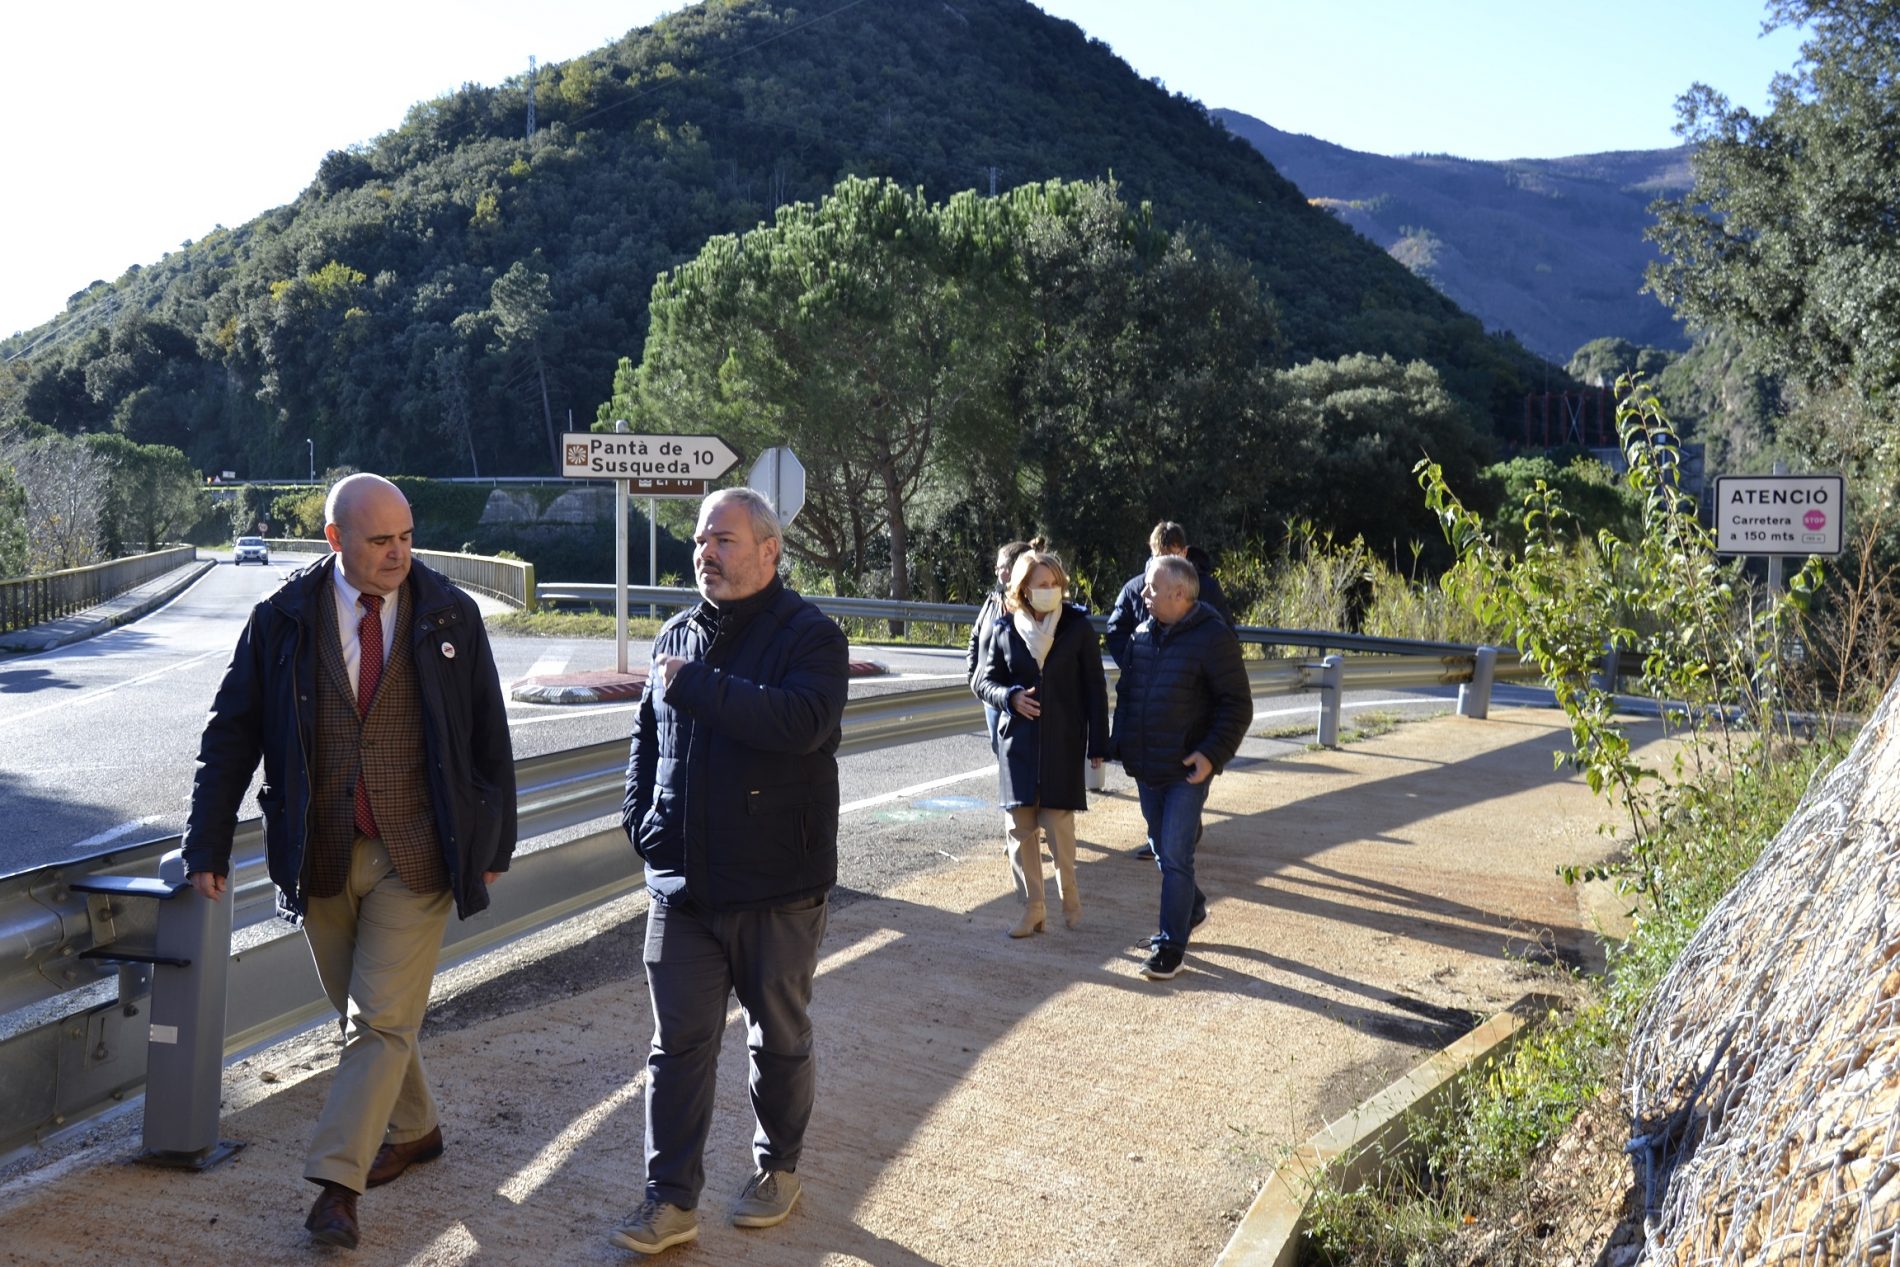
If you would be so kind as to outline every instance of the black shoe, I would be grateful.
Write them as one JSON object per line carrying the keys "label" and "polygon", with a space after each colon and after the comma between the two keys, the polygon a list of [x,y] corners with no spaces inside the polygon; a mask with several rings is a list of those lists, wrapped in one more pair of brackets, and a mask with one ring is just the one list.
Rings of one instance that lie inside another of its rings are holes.
{"label": "black shoe", "polygon": [[1131,857],[1138,859],[1154,860],[1157,856],[1152,844],[1147,842],[1131,851]]}
{"label": "black shoe", "polygon": [[[1206,922],[1207,912],[1204,907],[1191,915],[1190,931],[1199,927]],[[1157,933],[1137,944],[1151,949],[1157,946],[1161,940],[1161,934]]]}
{"label": "black shoe", "polygon": [[1181,969],[1184,953],[1181,949],[1164,945],[1153,950],[1140,969],[1141,975],[1150,980],[1167,980],[1177,975]]}

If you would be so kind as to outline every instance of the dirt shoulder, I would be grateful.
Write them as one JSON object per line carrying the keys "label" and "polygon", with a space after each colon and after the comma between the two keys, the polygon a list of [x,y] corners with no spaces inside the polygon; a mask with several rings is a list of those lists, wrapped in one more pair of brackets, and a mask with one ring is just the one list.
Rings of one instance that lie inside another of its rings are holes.
{"label": "dirt shoulder", "polygon": [[[1084,926],[1017,942],[1004,936],[1016,913],[1000,842],[994,855],[955,863],[875,895],[840,894],[823,951],[813,1013],[820,1046],[819,1101],[800,1172],[807,1189],[797,1213],[778,1229],[743,1233],[724,1224],[725,1207],[750,1170],[742,1026],[728,1026],[699,1239],[661,1262],[938,1267],[984,1264],[1210,1264],[1280,1153],[1472,1023],[1549,981],[1525,959],[1580,961],[1592,934],[1556,867],[1603,856],[1602,805],[1550,760],[1568,736],[1556,711],[1510,709],[1480,723],[1451,717],[1411,724],[1345,749],[1241,764],[1215,782],[1198,869],[1211,909],[1178,979],[1150,984],[1136,973],[1160,887],[1153,867],[1126,854],[1143,833],[1127,780],[1079,821]],[[424,1047],[443,1111],[448,1155],[362,1198],[363,1242],[354,1263],[624,1262],[604,1238],[637,1197],[643,1152],[641,1095],[650,1015],[637,966],[644,905],[634,899],[577,920],[543,938],[540,957],[482,985],[480,964],[444,979]],[[90,1143],[0,1185],[0,1262],[295,1262],[319,1258],[300,1227],[312,1190],[298,1178],[307,1131],[328,1088],[335,1041],[326,1027],[255,1055],[227,1071],[224,1133],[249,1145],[223,1168],[199,1176],[136,1166],[137,1114],[101,1126]]]}

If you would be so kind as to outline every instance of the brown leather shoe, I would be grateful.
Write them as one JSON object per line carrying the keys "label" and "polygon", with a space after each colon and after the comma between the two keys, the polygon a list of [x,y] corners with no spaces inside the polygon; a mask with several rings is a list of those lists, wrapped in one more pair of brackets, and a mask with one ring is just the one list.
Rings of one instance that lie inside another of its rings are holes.
{"label": "brown leather shoe", "polygon": [[356,1208],[358,1194],[339,1184],[324,1181],[322,1190],[304,1224],[315,1242],[351,1249],[356,1248],[360,1239]]}
{"label": "brown leather shoe", "polygon": [[368,1172],[366,1184],[371,1188],[387,1184],[401,1175],[410,1165],[430,1161],[440,1157],[444,1150],[443,1139],[439,1125],[426,1135],[408,1143],[386,1143],[378,1151]]}

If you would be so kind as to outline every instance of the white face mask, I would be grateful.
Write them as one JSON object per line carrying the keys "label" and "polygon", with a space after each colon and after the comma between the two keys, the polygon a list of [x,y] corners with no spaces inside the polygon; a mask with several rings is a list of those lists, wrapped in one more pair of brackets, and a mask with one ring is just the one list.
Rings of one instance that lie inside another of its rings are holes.
{"label": "white face mask", "polygon": [[1062,587],[1034,587],[1029,590],[1029,602],[1033,609],[1046,615],[1057,610],[1061,604],[1063,593]]}

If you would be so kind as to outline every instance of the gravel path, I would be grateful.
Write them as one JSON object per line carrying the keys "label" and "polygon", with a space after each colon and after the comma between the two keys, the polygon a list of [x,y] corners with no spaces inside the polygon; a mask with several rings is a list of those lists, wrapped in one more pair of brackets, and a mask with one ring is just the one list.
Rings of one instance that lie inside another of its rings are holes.
{"label": "gravel path", "polygon": [[[1281,1152],[1485,1015],[1553,982],[1537,963],[1582,962],[1590,952],[1589,920],[1555,868],[1604,856],[1596,826],[1609,810],[1550,760],[1568,738],[1558,712],[1501,708],[1486,723],[1447,717],[1407,725],[1340,751],[1311,751],[1238,765],[1215,783],[1199,870],[1212,906],[1180,978],[1151,984],[1136,973],[1159,889],[1154,869],[1126,855],[1142,834],[1131,794],[1103,796],[1079,824],[1084,926],[1015,943],[1003,935],[1015,913],[999,839],[997,853],[902,877],[878,894],[839,892],[815,990],[821,1092],[803,1166],[804,1201],[780,1228],[744,1233],[724,1224],[725,1207],[750,1170],[741,1025],[728,1028],[699,1239],[662,1262],[911,1267],[999,1264],[1210,1264]],[[438,1264],[626,1261],[605,1236],[636,1198],[641,1168],[643,1056],[650,1023],[637,959],[645,902],[634,897],[442,975],[424,1046],[444,1110],[448,1155],[362,1198],[363,1245],[350,1262]],[[306,1135],[329,1084],[335,1030],[324,1027],[249,1057],[227,1071],[224,1133],[249,1145],[223,1168],[197,1176],[136,1166],[137,1110],[101,1122],[0,1184],[0,1262],[292,1263],[320,1258],[300,1227],[313,1190],[298,1178]]]}

